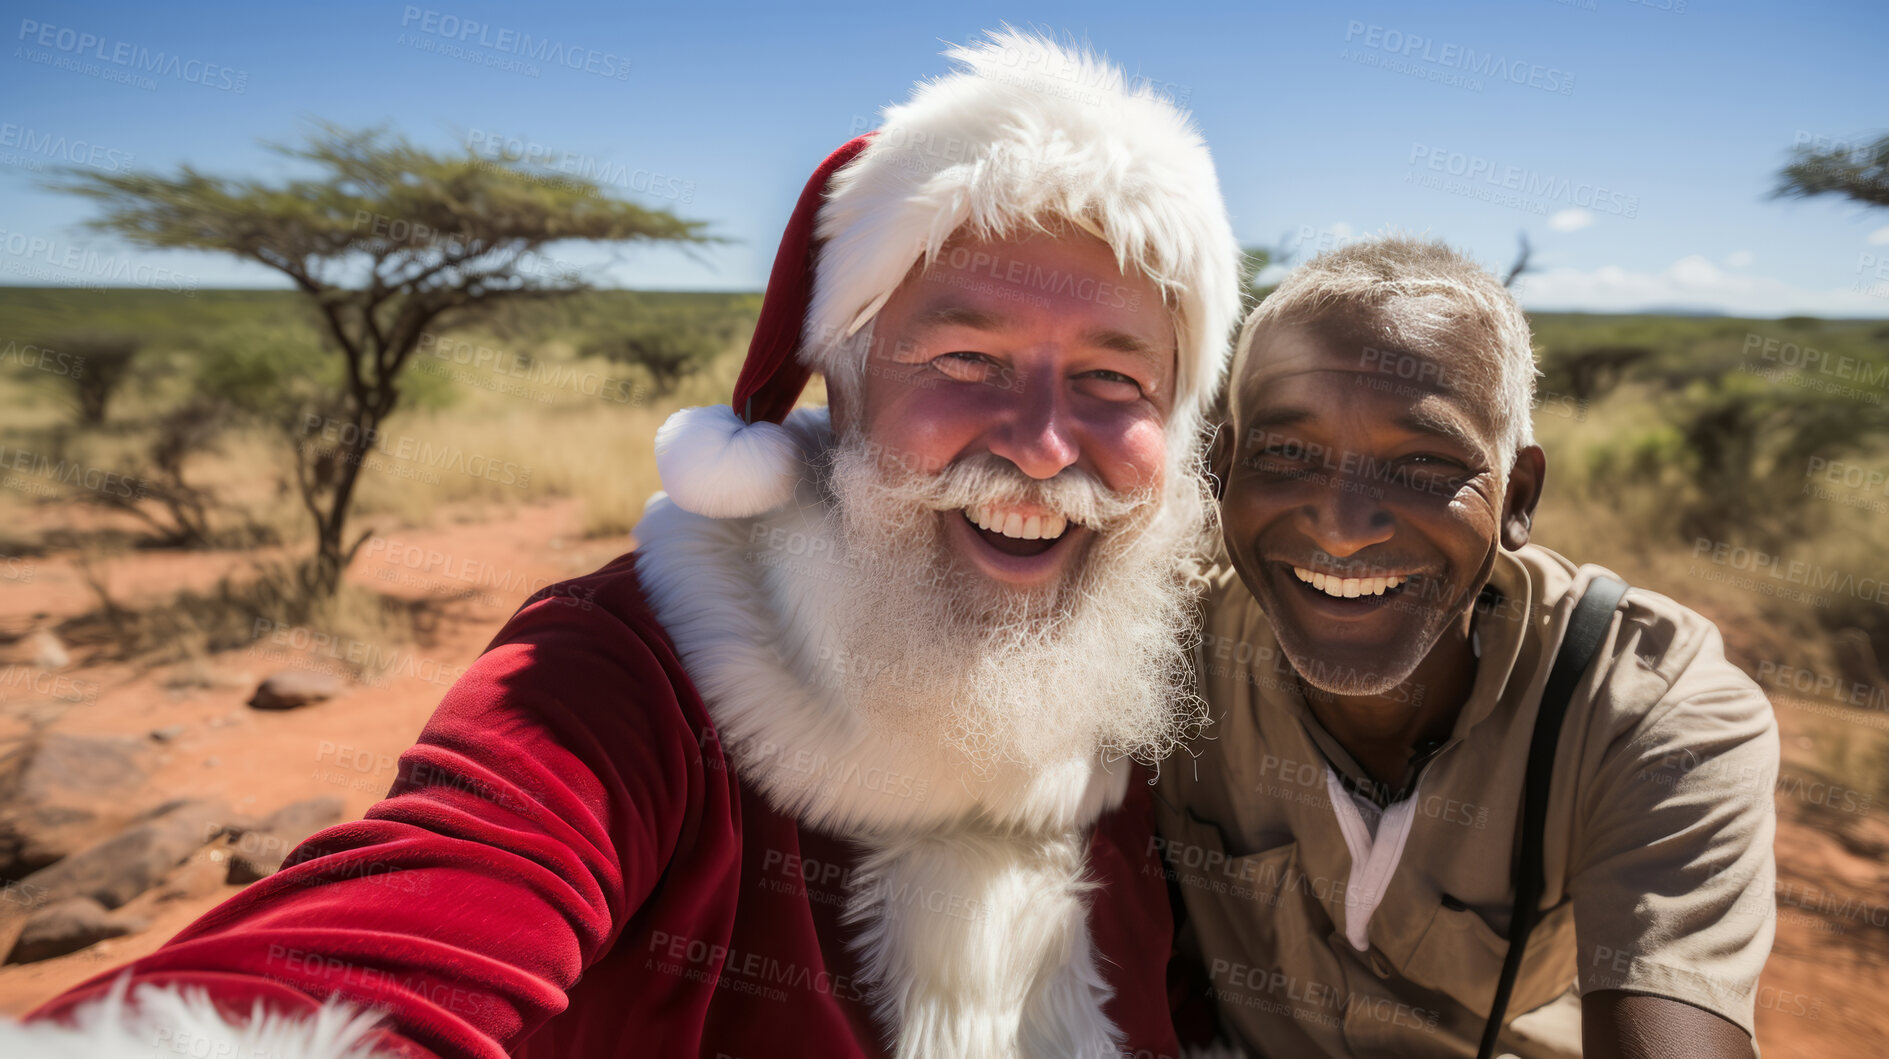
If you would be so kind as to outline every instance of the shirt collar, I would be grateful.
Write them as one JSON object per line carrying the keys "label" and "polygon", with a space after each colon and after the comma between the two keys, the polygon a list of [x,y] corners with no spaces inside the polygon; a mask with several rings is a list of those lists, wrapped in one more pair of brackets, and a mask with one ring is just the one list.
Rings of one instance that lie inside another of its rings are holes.
{"label": "shirt collar", "polygon": [[1489,582],[1491,599],[1475,619],[1482,650],[1475,682],[1452,730],[1452,740],[1460,740],[1476,725],[1491,715],[1507,689],[1528,632],[1538,619],[1539,604],[1535,597],[1535,585],[1527,567],[1508,549],[1498,549]]}

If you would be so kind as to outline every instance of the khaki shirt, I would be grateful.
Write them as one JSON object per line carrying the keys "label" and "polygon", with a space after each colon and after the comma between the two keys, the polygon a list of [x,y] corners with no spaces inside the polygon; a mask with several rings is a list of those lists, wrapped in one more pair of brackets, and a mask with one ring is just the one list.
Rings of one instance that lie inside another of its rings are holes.
{"label": "khaki shirt", "polygon": [[[1224,1026],[1260,1056],[1474,1056],[1504,960],[1527,750],[1543,686],[1575,600],[1602,568],[1574,564],[1532,544],[1496,559],[1489,609],[1477,618],[1478,673],[1451,735],[1415,775],[1414,816],[1403,851],[1368,922],[1368,950],[1356,951],[1344,931],[1351,858],[1332,805],[1327,769],[1369,785],[1369,776],[1313,719],[1258,605],[1229,566],[1216,570],[1197,662],[1214,721],[1197,745],[1197,759],[1176,755],[1163,764],[1157,798],[1163,857],[1189,917],[1182,947],[1195,946]],[[1598,656],[1577,687],[1560,736],[1547,817],[1544,913],[1530,938],[1509,1016],[1547,1005],[1577,983],[1580,991],[1616,989],[1671,997],[1712,1011],[1752,1031],[1756,984],[1775,929],[1773,834],[1779,739],[1770,705],[1758,687],[1726,658],[1712,623],[1661,595],[1635,587],[1626,594]],[[1510,1034],[1504,1046],[1523,1055],[1568,1054],[1565,1047],[1536,1047]]]}

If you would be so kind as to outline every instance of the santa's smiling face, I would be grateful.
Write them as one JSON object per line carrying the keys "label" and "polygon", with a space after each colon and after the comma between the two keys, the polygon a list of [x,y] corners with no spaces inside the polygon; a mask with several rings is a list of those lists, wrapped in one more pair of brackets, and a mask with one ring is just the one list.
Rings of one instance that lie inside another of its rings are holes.
{"label": "santa's smiling face", "polygon": [[1048,767],[1107,749],[1152,760],[1171,750],[1198,720],[1200,705],[1187,689],[1185,635],[1193,615],[1186,575],[1211,533],[1211,502],[1199,473],[1192,418],[1175,416],[1176,343],[1172,319],[1154,283],[1121,270],[1107,245],[1088,235],[1039,232],[1016,239],[954,239],[931,267],[913,270],[854,345],[865,350],[853,380],[828,380],[836,439],[823,474],[840,551],[857,576],[829,596],[818,625],[828,654],[859,660],[835,683],[860,713],[916,750],[949,744],[980,769],[1005,762]]}
{"label": "santa's smiling face", "polygon": [[1059,585],[1080,565],[1099,528],[1054,499],[1063,483],[1087,482],[1118,494],[1159,495],[1169,454],[1168,421],[1174,404],[1176,345],[1173,323],[1156,284],[1137,272],[1124,273],[1107,244],[1077,229],[1001,239],[953,238],[931,264],[915,267],[876,315],[857,386],[835,386],[830,395],[836,432],[864,437],[885,462],[927,475],[966,465],[995,467],[1018,482],[1048,483],[1046,494],[1017,488],[1005,499],[937,512],[942,540],[959,569],[985,580],[995,595],[1007,588],[1033,595]]}

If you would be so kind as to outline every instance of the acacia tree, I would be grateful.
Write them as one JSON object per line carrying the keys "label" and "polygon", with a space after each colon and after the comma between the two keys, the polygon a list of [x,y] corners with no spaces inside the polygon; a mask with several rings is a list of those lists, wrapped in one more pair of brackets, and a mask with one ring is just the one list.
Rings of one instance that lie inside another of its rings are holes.
{"label": "acacia tree", "polygon": [[43,343],[46,347],[76,360],[76,369],[65,376],[71,385],[78,406],[80,422],[87,427],[97,427],[105,422],[108,402],[131,373],[133,365],[144,343],[140,336],[124,333],[83,332],[58,336]]}
{"label": "acacia tree", "polygon": [[400,376],[424,335],[504,302],[566,294],[589,286],[573,269],[552,266],[545,248],[567,242],[700,244],[713,241],[701,223],[612,197],[595,181],[563,172],[549,174],[472,155],[433,153],[383,129],[352,130],[322,123],[301,146],[270,145],[274,151],[312,166],[316,176],[275,182],[212,176],[185,164],[174,174],[66,169],[50,186],[94,199],[101,210],[88,226],[145,247],[219,251],[262,264],[283,274],[309,299],[330,352],[341,360],[341,385],[323,392],[315,407],[294,410],[303,427],[295,458],[297,485],[316,530],[317,551],[303,578],[310,594],[331,596],[367,532],[347,542],[346,524],[358,477],[401,393]]}
{"label": "acacia tree", "polygon": [[1869,144],[1833,144],[1829,146],[1801,145],[1793,150],[1792,160],[1777,174],[1779,182],[1772,194],[1777,197],[1812,197],[1831,193],[1874,207],[1889,206],[1889,135],[1884,135]]}

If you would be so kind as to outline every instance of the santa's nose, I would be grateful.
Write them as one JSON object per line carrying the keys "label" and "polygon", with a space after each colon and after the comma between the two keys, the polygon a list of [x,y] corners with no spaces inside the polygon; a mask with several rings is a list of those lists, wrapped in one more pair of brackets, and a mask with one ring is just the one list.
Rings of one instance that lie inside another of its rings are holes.
{"label": "santa's nose", "polygon": [[1077,462],[1079,450],[1074,433],[1074,420],[1058,387],[1049,385],[1025,385],[1008,400],[1001,422],[989,432],[988,445],[991,452],[1009,461],[1025,474],[1040,481],[1050,479]]}

